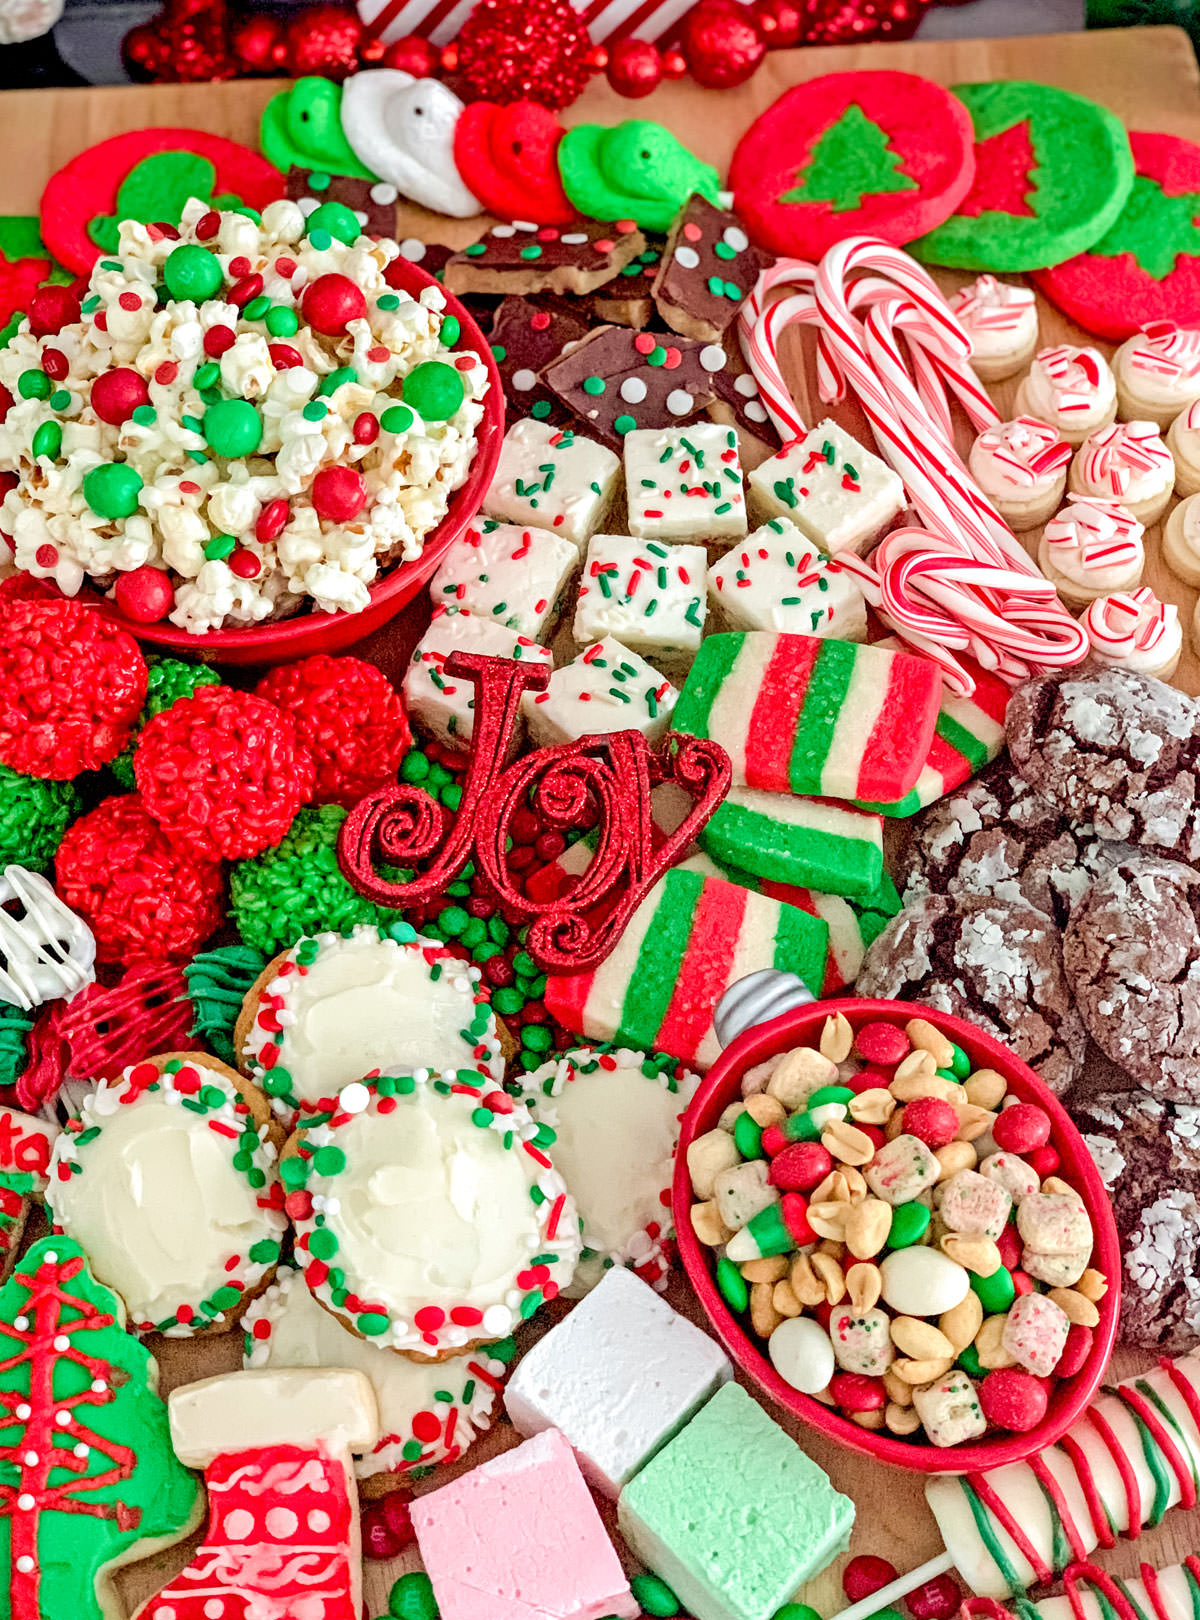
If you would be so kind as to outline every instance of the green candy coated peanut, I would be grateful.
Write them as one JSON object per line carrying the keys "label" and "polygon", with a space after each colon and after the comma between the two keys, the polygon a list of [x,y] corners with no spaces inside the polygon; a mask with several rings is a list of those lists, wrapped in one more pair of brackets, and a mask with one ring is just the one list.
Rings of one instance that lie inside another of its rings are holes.
{"label": "green candy coated peanut", "polygon": [[393,1585],[388,1600],[388,1611],[393,1620],[439,1620],[439,1609],[434,1596],[431,1579],[425,1572],[413,1572],[400,1577]]}
{"label": "green candy coated peanut", "polygon": [[971,1071],[971,1062],[966,1053],[952,1042],[953,1054],[951,1062],[951,1068],[955,1077],[961,1080],[967,1078]]}
{"label": "green candy coated peanut", "polygon": [[143,480],[135,470],[124,463],[102,463],[85,474],[82,485],[84,497],[89,507],[96,515],[113,520],[127,519],[137,509],[138,497],[143,486]]}
{"label": "green candy coated peanut", "polygon": [[32,452],[35,459],[44,456],[52,460],[57,459],[62,447],[62,427],[58,422],[48,421],[42,423],[35,432],[32,442]]}
{"label": "green candy coated peanut", "polygon": [[203,432],[208,445],[216,455],[229,459],[241,458],[252,454],[258,449],[262,436],[262,422],[256,407],[241,398],[221,401],[208,407],[203,416]]}
{"label": "green candy coated peanut", "polygon": [[849,1103],[855,1094],[851,1088],[834,1084],[818,1087],[805,1101],[805,1107],[810,1110],[827,1103]]}
{"label": "green candy coated peanut", "polygon": [[446,420],[454,415],[462,405],[465,394],[465,386],[461,375],[452,366],[440,361],[431,360],[420,363],[404,378],[401,391],[404,402],[428,421]]}
{"label": "green candy coated peanut", "polygon": [[219,261],[213,253],[198,244],[181,244],[170,252],[164,264],[163,277],[168,291],[173,299],[202,302],[213,297],[221,287],[224,278]]}
{"label": "green candy coated peanut", "polygon": [[631,1577],[630,1584],[632,1593],[645,1615],[655,1617],[671,1617],[679,1615],[681,1611],[679,1600],[673,1590],[659,1577],[649,1572]]}
{"label": "green candy coated peanut", "polygon": [[310,236],[316,230],[323,230],[333,237],[347,245],[353,245],[362,233],[362,228],[353,211],[345,205],[336,201],[326,201],[317,207],[308,217],[306,224],[306,234]]}
{"label": "green candy coated peanut", "polygon": [[737,1265],[725,1256],[720,1256],[716,1266],[716,1280],[718,1289],[726,1303],[736,1312],[744,1312],[749,1306],[749,1288]]}
{"label": "green candy coated peanut", "polygon": [[733,1132],[735,1145],[744,1160],[758,1159],[764,1157],[762,1146],[763,1129],[748,1112],[744,1112],[737,1117]]}
{"label": "green candy coated peanut", "polygon": [[959,1354],[957,1358],[957,1363],[970,1377],[978,1379],[982,1377],[986,1370],[982,1367],[976,1347],[973,1343],[966,1346]]}
{"label": "green candy coated peanut", "polygon": [[939,1069],[935,1071],[938,1078],[953,1084],[960,1084],[959,1076],[951,1069]]}
{"label": "green candy coated peanut", "polygon": [[318,389],[318,395],[327,396],[331,395],[344,384],[357,382],[357,374],[352,366],[343,366],[337,368],[322,379]]}
{"label": "green candy coated peanut", "polygon": [[969,1284],[977,1295],[987,1315],[1006,1312],[1014,1302],[1016,1290],[1011,1273],[1002,1266],[985,1278],[972,1273]]}
{"label": "green candy coated peanut", "polygon": [[893,1210],[887,1245],[894,1249],[905,1248],[919,1242],[929,1227],[931,1216],[929,1208],[917,1200],[898,1205]]}
{"label": "green candy coated peanut", "polygon": [[820,1132],[815,1122],[807,1111],[798,1111],[787,1118],[782,1127],[783,1133],[788,1142],[803,1141],[814,1141],[819,1138]]}

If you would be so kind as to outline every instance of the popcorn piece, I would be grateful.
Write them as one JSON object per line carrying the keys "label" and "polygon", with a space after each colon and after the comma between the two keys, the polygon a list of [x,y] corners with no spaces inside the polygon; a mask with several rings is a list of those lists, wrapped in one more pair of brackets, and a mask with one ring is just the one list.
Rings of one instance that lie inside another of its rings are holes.
{"label": "popcorn piece", "polygon": [[456,606],[538,641],[552,624],[563,591],[578,563],[577,548],[563,535],[539,528],[497,523],[490,518],[474,522],[465,535],[451,546],[430,586],[430,597],[435,606]]}
{"label": "popcorn piece", "polygon": [[733,548],[708,572],[708,588],[712,606],[722,614],[727,628],[734,630],[767,630],[864,642],[867,636],[866,605],[859,584],[790,522],[776,516],[755,531],[742,546]]}
{"label": "popcorn piece", "polygon": [[834,1308],[829,1320],[829,1333],[838,1367],[847,1372],[880,1377],[890,1366],[894,1358],[894,1348],[890,1335],[890,1318],[887,1312],[877,1307],[857,1314],[850,1305]]}
{"label": "popcorn piece", "polygon": [[1052,1374],[1061,1357],[1070,1327],[1069,1319],[1061,1307],[1045,1295],[1031,1293],[1018,1296],[1007,1315],[1001,1340],[1003,1348],[1024,1368],[1035,1375],[1045,1377]]}
{"label": "popcorn piece", "polygon": [[623,443],[630,532],[640,539],[739,539],[746,535],[746,510],[736,431],[714,423],[695,422],[677,429],[630,431]]}
{"label": "popcorn piece", "polygon": [[676,688],[634,652],[609,635],[589,647],[572,662],[553,673],[545,692],[523,694],[521,710],[528,724],[530,737],[539,746],[553,745],[593,733],[606,733],[630,729],[640,730],[652,743],[658,741],[666,730],[678,695]]}
{"label": "popcorn piece", "polygon": [[954,1175],[943,1185],[940,1209],[942,1221],[949,1230],[971,1237],[977,1236],[998,1239],[1004,1230],[1012,1209],[1012,1200],[1007,1190],[997,1182],[973,1170],[963,1170]]}
{"label": "popcorn piece", "polygon": [[913,1402],[929,1442],[940,1447],[954,1446],[978,1437],[986,1432],[987,1422],[982,1411],[974,1385],[965,1372],[956,1368],[932,1384],[914,1391]]}
{"label": "popcorn piece", "polygon": [[1021,1199],[1018,1206],[1017,1223],[1022,1240],[1030,1250],[1043,1254],[1071,1254],[1090,1247],[1093,1241],[1091,1221],[1083,1202],[1076,1194],[1058,1193],[1051,1194],[1033,1193]]}
{"label": "popcorn piece", "polygon": [[530,1349],[518,1364],[505,1393],[505,1404],[516,1429],[524,1437],[557,1428],[569,1441],[585,1477],[598,1491],[615,1500],[621,1489],[732,1375],[732,1366],[717,1344],[664,1302],[653,1289],[625,1267],[614,1267],[581,1303]]}
{"label": "popcorn piece", "polygon": [[706,614],[705,588],[706,554],[703,546],[675,546],[618,535],[594,535],[589,542],[573,625],[574,639],[583,645],[611,635],[628,648],[649,655],[692,657],[699,647]]}
{"label": "popcorn piece", "polygon": [[926,1144],[914,1135],[902,1134],[880,1148],[863,1173],[872,1191],[879,1197],[894,1206],[912,1201],[936,1183],[941,1168],[938,1160]]}
{"label": "popcorn piece", "polygon": [[764,1209],[778,1202],[780,1195],[777,1189],[768,1184],[768,1164],[760,1159],[740,1163],[718,1174],[714,1182],[714,1194],[721,1217],[727,1227],[736,1233]]}
{"label": "popcorn piece", "polygon": [[754,469],[749,476],[750,507],[759,521],[783,517],[798,526],[818,547],[832,555],[847,549],[861,553],[905,504],[904,488],[896,473],[828,418],[801,440],[792,443]]}
{"label": "popcorn piece", "polygon": [[469,680],[444,675],[444,665],[452,652],[459,650],[550,665],[553,657],[548,649],[490,619],[481,618],[464,610],[436,608],[429,628],[415,649],[403,685],[404,698],[411,716],[448,746],[465,750],[472,738],[476,688]]}
{"label": "popcorn piece", "polygon": [[606,516],[618,486],[621,464],[613,451],[572,431],[529,418],[514,423],[504,439],[496,474],[484,500],[484,512],[493,519],[518,525],[533,524],[561,534],[582,551]]}
{"label": "popcorn piece", "polygon": [[1036,1173],[1019,1155],[1005,1152],[996,1152],[985,1157],[979,1165],[979,1173],[1005,1190],[1013,1202],[1019,1204],[1026,1196],[1039,1192],[1040,1180]]}

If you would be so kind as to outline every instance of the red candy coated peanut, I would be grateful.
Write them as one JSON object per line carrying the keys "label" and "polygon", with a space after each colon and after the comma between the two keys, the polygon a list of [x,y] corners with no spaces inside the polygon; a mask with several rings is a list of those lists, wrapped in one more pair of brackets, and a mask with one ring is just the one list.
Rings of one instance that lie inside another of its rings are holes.
{"label": "red candy coated peanut", "polygon": [[284,344],[270,344],[268,348],[268,353],[273,365],[276,370],[290,369],[303,364],[302,356],[293,346]]}
{"label": "red candy coated peanut", "polygon": [[237,339],[233,328],[226,325],[218,325],[208,329],[205,333],[203,341],[204,352],[211,358],[218,358],[230,349]]}
{"label": "red candy coated peanut", "polygon": [[1071,1324],[1060,1359],[1055,1369],[1055,1375],[1059,1378],[1071,1378],[1081,1371],[1090,1354],[1094,1337],[1093,1329],[1083,1324]]}
{"label": "red candy coated peanut", "polygon": [[1041,1422],[1046,1414],[1049,1398],[1047,1382],[1022,1369],[1009,1367],[990,1371],[979,1386],[979,1399],[984,1415],[997,1426],[1019,1433],[1029,1432]]}
{"label": "red candy coated peanut", "polygon": [[861,1026],[855,1037],[854,1047],[857,1054],[869,1063],[891,1066],[898,1064],[911,1050],[911,1043],[903,1030],[894,1025],[881,1021],[874,1021]]}
{"label": "red candy coated peanut", "polygon": [[370,412],[362,412],[355,420],[352,431],[355,442],[359,444],[370,444],[375,442],[380,431],[378,418]]}
{"label": "red candy coated peanut", "polygon": [[1011,1272],[1015,1291],[1017,1296],[1030,1293],[1034,1290],[1034,1282],[1027,1272],[1018,1269]]}
{"label": "red candy coated peanut", "polygon": [[806,1200],[797,1192],[785,1192],[781,1200],[781,1210],[786,1230],[798,1248],[819,1241],[808,1220]]}
{"label": "red candy coated peanut", "polygon": [[865,1123],[856,1122],[854,1127],[869,1138],[876,1150],[884,1146],[886,1139],[885,1134],[882,1128]]}
{"label": "red candy coated peanut", "polygon": [[91,404],[97,416],[109,425],[120,425],[130,418],[134,410],[149,403],[149,389],[144,379],[135,369],[122,367],[105,372],[96,377],[92,385]]}
{"label": "red candy coated peanut", "polygon": [[174,588],[167,572],[147,564],[118,575],[114,589],[115,604],[125,616],[137,623],[147,624],[161,621],[170,611],[174,603]]}
{"label": "red candy coated peanut", "polygon": [[345,333],[347,325],[351,320],[364,318],[366,311],[366,301],[362,290],[346,276],[331,272],[320,276],[305,289],[301,301],[302,314],[311,327],[324,335],[339,336]]}
{"label": "red candy coated peanut", "polygon": [[[818,1185],[833,1169],[833,1160],[828,1150],[818,1142],[801,1142],[786,1145],[773,1157],[768,1174],[768,1183],[789,1192],[808,1192]],[[764,1130],[762,1145],[766,1146],[766,1134]],[[782,1137],[782,1133],[776,1125],[775,1129]]]}
{"label": "red candy coated peanut", "polygon": [[1019,1266],[1022,1252],[1022,1245],[1019,1233],[1014,1225],[1009,1221],[996,1241],[1001,1257],[1001,1262],[1005,1269],[1012,1271]]}
{"label": "red candy coated peanut", "polygon": [[1048,1143],[1051,1129],[1050,1117],[1037,1104],[1019,1103],[1000,1112],[992,1129],[993,1140],[1002,1151],[1025,1155]]}
{"label": "red candy coated peanut", "polygon": [[767,1155],[773,1158],[780,1153],[788,1145],[786,1136],[778,1125],[770,1125],[763,1130],[760,1144]]}
{"label": "red candy coated peanut", "polygon": [[905,1599],[905,1605],[913,1620],[951,1620],[962,1600],[962,1592],[954,1577],[947,1573],[933,1579],[914,1589]]}
{"label": "red candy coated peanut", "polygon": [[[882,1557],[863,1554],[851,1559],[843,1572],[842,1581],[844,1594],[850,1603],[856,1603],[880,1590],[897,1578],[897,1571],[894,1565]],[[838,1375],[845,1377],[861,1377],[861,1375]],[[838,1383],[838,1377],[834,1377],[833,1384]],[[863,1380],[869,1383],[878,1382],[874,1380]],[[873,1408],[859,1408],[865,1410]]]}
{"label": "red candy coated peanut", "polygon": [[[830,1382],[830,1392],[844,1411],[850,1413],[880,1410],[885,1406],[887,1399],[886,1389],[882,1380],[862,1374],[840,1372],[834,1374]],[[895,1578],[895,1570],[889,1566],[890,1573],[873,1586],[863,1586],[860,1595],[865,1596]],[[881,1565],[885,1560],[877,1560]]]}
{"label": "red candy coated peanut", "polygon": [[337,523],[348,523],[360,512],[366,500],[366,487],[361,474],[351,467],[333,465],[318,472],[313,481],[311,492],[313,506],[320,518]]}
{"label": "red candy coated peanut", "polygon": [[261,561],[250,549],[240,547],[229,557],[228,564],[231,572],[237,577],[244,579],[252,579],[257,577],[261,571]]}
{"label": "red candy coated peanut", "polygon": [[1047,1143],[1025,1154],[1026,1162],[1039,1178],[1044,1179],[1057,1171],[1060,1165],[1060,1156],[1051,1144]]}

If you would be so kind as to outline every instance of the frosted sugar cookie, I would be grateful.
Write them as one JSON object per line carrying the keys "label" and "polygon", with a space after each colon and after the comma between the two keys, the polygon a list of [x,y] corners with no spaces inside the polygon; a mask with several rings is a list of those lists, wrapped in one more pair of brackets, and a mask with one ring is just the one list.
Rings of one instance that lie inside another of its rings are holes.
{"label": "frosted sugar cookie", "polygon": [[1175,460],[1175,489],[1180,496],[1186,497],[1200,492],[1200,400],[1177,416],[1170,426],[1166,442]]}
{"label": "frosted sugar cookie", "polygon": [[1099,350],[1062,345],[1039,351],[1017,392],[1015,408],[1018,415],[1032,416],[1055,428],[1061,438],[1078,446],[1091,433],[1113,422],[1116,416],[1116,385],[1111,369]]}
{"label": "frosted sugar cookie", "polygon": [[1038,339],[1038,320],[1035,295],[1030,288],[1000,281],[990,274],[983,274],[974,282],[950,295],[948,303],[971,342],[970,362],[977,375],[984,381],[996,381],[1012,376],[1025,369],[1033,359]]}
{"label": "frosted sugar cookie", "polygon": [[1147,526],[1159,519],[1171,495],[1175,478],[1175,464],[1154,423],[1147,421],[1116,422],[1087,436],[1072,462],[1069,480],[1071,492],[1118,502],[1135,518]]}
{"label": "frosted sugar cookie", "polygon": [[970,473],[1004,519],[1018,532],[1038,527],[1055,511],[1065,489],[1072,449],[1051,426],[1032,417],[1024,416],[985,430],[977,437],[969,456]]}
{"label": "frosted sugar cookie", "polygon": [[1091,603],[1082,620],[1090,642],[1092,657],[1104,665],[1167,681],[1175,673],[1182,651],[1182,633],[1177,606],[1160,602],[1148,586],[1134,591],[1107,596]]}
{"label": "frosted sugar cookie", "polygon": [[425,1068],[439,1073],[467,1066],[497,1080],[504,1070],[495,1020],[480,985],[480,970],[462,961],[438,942],[424,938],[399,920],[382,929],[360,924],[347,934],[328,932],[303,939],[267,965],[247,994],[234,1033],[234,1046],[242,1067],[269,1098],[275,1113],[291,1123],[298,1112],[329,1111],[341,1087],[368,1074]]}
{"label": "frosted sugar cookie", "polygon": [[1124,420],[1151,420],[1161,430],[1167,428],[1180,412],[1200,399],[1200,329],[1179,327],[1173,320],[1147,323],[1141,332],[1130,338],[1117,350],[1112,363],[1118,394],[1119,415]]}
{"label": "frosted sugar cookie", "polygon": [[577,1210],[549,1154],[556,1135],[484,1075],[465,1067],[442,1079],[425,1069],[353,1083],[339,1093],[337,1113],[320,1124],[302,1126],[288,1142],[280,1168],[297,1237],[296,1254],[316,1299],[366,1339],[421,1360],[454,1355],[470,1346],[504,1337],[570,1283],[581,1248]]}
{"label": "frosted sugar cookie", "polygon": [[1200,587],[1200,496],[1190,496],[1178,504],[1170,514],[1162,534],[1162,556],[1172,572],[1185,583],[1194,587]]}
{"label": "frosted sugar cookie", "polygon": [[1067,604],[1078,607],[1103,596],[1136,588],[1140,584],[1145,561],[1142,524],[1117,502],[1076,495],[1045,528],[1038,550],[1038,565]]}
{"label": "frosted sugar cookie", "polygon": [[278,1176],[276,1134],[263,1095],[218,1060],[202,1053],[167,1053],[129,1066],[118,1080],[101,1082],[83,1101],[78,1117],[69,1122],[55,1143],[46,1198],[56,1225],[84,1247],[96,1277],[121,1295],[134,1329],[181,1337],[230,1328],[250,1296],[271,1279],[287,1226]]}

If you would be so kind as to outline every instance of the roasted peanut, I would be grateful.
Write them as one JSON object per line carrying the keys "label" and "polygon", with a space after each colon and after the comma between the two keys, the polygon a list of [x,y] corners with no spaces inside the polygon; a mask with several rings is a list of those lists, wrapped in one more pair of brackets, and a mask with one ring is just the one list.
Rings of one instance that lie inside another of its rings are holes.
{"label": "roasted peanut", "polygon": [[810,1193],[810,1204],[820,1204],[828,1202],[850,1203],[850,1193],[849,1184],[843,1172],[839,1170],[835,1170],[825,1177]]}
{"label": "roasted peanut", "polygon": [[812,1229],[819,1237],[832,1239],[839,1242],[845,1239],[846,1219],[851,1208],[848,1202],[829,1202],[810,1204],[807,1213],[809,1224]]}
{"label": "roasted peanut", "polygon": [[1007,1318],[1006,1312],[986,1318],[982,1324],[974,1342],[980,1363],[985,1369],[994,1370],[1015,1365],[1015,1358],[1004,1346],[1003,1339]]}
{"label": "roasted peanut", "polygon": [[843,1179],[848,1193],[849,1201],[853,1204],[857,1204],[867,1197],[869,1189],[865,1179],[860,1170],[851,1165],[844,1165],[840,1172]]}
{"label": "roasted peanut", "polygon": [[867,1198],[857,1205],[852,1205],[845,1224],[845,1242],[851,1254],[858,1260],[870,1260],[882,1250],[891,1227],[892,1213],[890,1206],[881,1199]]}
{"label": "roasted peanut", "polygon": [[750,1318],[753,1329],[761,1338],[768,1338],[783,1319],[773,1304],[773,1287],[770,1283],[763,1282],[752,1285],[750,1292]]}
{"label": "roasted peanut", "polygon": [[1045,1178],[1040,1189],[1043,1194],[1050,1195],[1067,1195],[1075,1198],[1079,1197],[1078,1191],[1060,1177],[1052,1175]]}
{"label": "roasted peanut", "polygon": [[942,1314],[938,1322],[939,1329],[951,1345],[955,1355],[974,1342],[983,1321],[983,1307],[979,1297],[973,1290],[969,1290],[960,1303]]}
{"label": "roasted peanut", "polygon": [[792,1261],[789,1280],[796,1297],[804,1307],[813,1308],[825,1302],[825,1287],[813,1268],[810,1256],[798,1253]]}
{"label": "roasted peanut", "polygon": [[1104,1298],[1108,1291],[1109,1285],[1105,1275],[1093,1268],[1088,1268],[1076,1284],[1076,1291],[1092,1302],[1097,1303]]}
{"label": "roasted peanut", "polygon": [[859,1426],[867,1430],[873,1431],[881,1429],[884,1425],[884,1409],[877,1408],[870,1410],[851,1413],[852,1420]]}
{"label": "roasted peanut", "polygon": [[1062,1309],[1072,1324],[1093,1328],[1099,1324],[1100,1316],[1096,1304],[1076,1289],[1068,1288],[1052,1288],[1046,1296]]}
{"label": "roasted peanut", "polygon": [[955,1353],[954,1347],[946,1335],[931,1323],[915,1317],[899,1316],[892,1319],[890,1329],[893,1342],[903,1355],[916,1361],[945,1360],[952,1361]]}
{"label": "roasted peanut", "polygon": [[900,1379],[914,1387],[930,1383],[943,1376],[953,1364],[953,1358],[948,1357],[920,1359],[901,1358],[893,1363],[893,1367]]}
{"label": "roasted peanut", "polygon": [[875,1152],[875,1145],[867,1134],[846,1120],[830,1120],[821,1134],[821,1142],[834,1158],[844,1163],[857,1166],[869,1163]]}
{"label": "roasted peanut", "polygon": [[994,1110],[998,1107],[1006,1093],[1007,1087],[1003,1078],[997,1071],[990,1069],[981,1069],[975,1071],[968,1077],[963,1086],[967,1101],[976,1106]]}
{"label": "roasted peanut", "polygon": [[822,1028],[819,1044],[820,1053],[835,1064],[841,1064],[849,1057],[853,1042],[853,1030],[845,1015],[839,1012],[826,1018]]}
{"label": "roasted peanut", "polygon": [[1002,1265],[999,1248],[993,1240],[985,1237],[964,1237],[956,1233],[949,1233],[940,1240],[939,1246],[944,1254],[976,1275],[988,1277],[994,1274]]}
{"label": "roasted peanut", "polygon": [[789,1268],[787,1256],[779,1255],[763,1257],[743,1263],[740,1268],[742,1276],[751,1284],[766,1283],[774,1283],[787,1276]]}
{"label": "roasted peanut", "polygon": [[904,1132],[902,1109],[897,1109],[889,1117],[884,1127],[885,1141],[892,1141]]}
{"label": "roasted peanut", "polygon": [[886,1088],[877,1087],[856,1094],[847,1105],[851,1119],[864,1124],[883,1125],[890,1119],[897,1106],[896,1100]]}
{"label": "roasted peanut", "polygon": [[762,1092],[748,1096],[745,1101],[745,1110],[757,1124],[764,1128],[768,1126],[781,1124],[787,1116],[786,1110],[777,1097]]}
{"label": "roasted peanut", "polygon": [[860,1262],[851,1266],[845,1273],[848,1299],[855,1312],[860,1315],[873,1308],[880,1298],[882,1286],[882,1274],[877,1266],[866,1262]]}
{"label": "roasted peanut", "polygon": [[957,1139],[935,1150],[934,1155],[941,1167],[938,1178],[939,1182],[946,1181],[963,1170],[976,1168],[977,1160],[976,1150],[970,1142]]}
{"label": "roasted peanut", "polygon": [[920,1049],[914,1049],[903,1058],[893,1071],[893,1082],[905,1082],[915,1075],[934,1075],[937,1065],[930,1052]]}
{"label": "roasted peanut", "polygon": [[949,1069],[953,1061],[954,1048],[949,1039],[930,1022],[922,1018],[916,1018],[909,1021],[906,1025],[905,1031],[914,1047],[930,1053],[934,1060],[935,1067],[941,1069]]}
{"label": "roasted peanut", "polygon": [[837,1260],[818,1251],[812,1257],[812,1269],[824,1286],[826,1301],[831,1305],[837,1305],[845,1297],[846,1285],[843,1269]]}
{"label": "roasted peanut", "polygon": [[896,1373],[894,1365],[885,1370],[883,1377],[884,1385],[890,1401],[895,1404],[902,1406],[908,1406],[912,1404],[913,1396],[913,1386],[909,1384]]}
{"label": "roasted peanut", "polygon": [[954,1105],[960,1121],[956,1139],[967,1142],[973,1142],[990,1129],[995,1116],[990,1110],[967,1102],[959,1102]]}
{"label": "roasted peanut", "polygon": [[900,1075],[904,1065],[918,1055],[913,1053],[898,1068],[889,1088],[893,1096],[900,1102],[908,1102],[920,1097],[933,1097],[952,1102],[961,1100],[961,1088],[957,1083],[944,1080],[933,1071],[932,1067],[918,1068],[906,1075]]}
{"label": "roasted peanut", "polygon": [[825,1254],[840,1263],[844,1262],[846,1250],[844,1242],[824,1237],[813,1252]]}
{"label": "roasted peanut", "polygon": [[726,1226],[721,1217],[715,1200],[710,1200],[692,1205],[690,1214],[694,1232],[699,1241],[705,1245],[715,1247],[727,1243],[733,1236],[732,1230]]}
{"label": "roasted peanut", "polygon": [[802,1314],[803,1307],[790,1282],[786,1278],[773,1285],[772,1302],[776,1311],[784,1318],[793,1318]]}
{"label": "roasted peanut", "polygon": [[900,1436],[911,1435],[921,1428],[921,1420],[912,1404],[904,1405],[890,1400],[884,1410],[885,1425],[890,1432]]}

